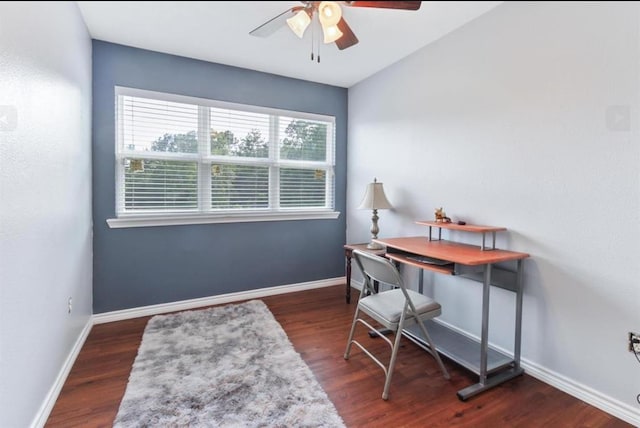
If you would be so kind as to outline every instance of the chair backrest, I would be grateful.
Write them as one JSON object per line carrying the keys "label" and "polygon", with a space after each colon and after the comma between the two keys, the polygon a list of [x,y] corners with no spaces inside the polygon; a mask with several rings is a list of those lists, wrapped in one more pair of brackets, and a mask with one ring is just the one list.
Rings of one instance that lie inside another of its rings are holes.
{"label": "chair backrest", "polygon": [[361,296],[367,287],[373,293],[375,288],[370,285],[370,278],[377,281],[397,287],[401,290],[405,298],[405,302],[413,313],[417,312],[415,306],[402,280],[400,273],[394,264],[386,258],[374,255],[358,250],[354,250],[352,254],[356,261],[356,263],[364,275],[365,285],[361,291]]}
{"label": "chair backrest", "polygon": [[398,271],[394,265],[390,261],[385,258],[367,253],[359,250],[354,250],[353,255],[358,266],[365,276],[368,276],[377,281],[395,286],[402,287],[402,281]]}

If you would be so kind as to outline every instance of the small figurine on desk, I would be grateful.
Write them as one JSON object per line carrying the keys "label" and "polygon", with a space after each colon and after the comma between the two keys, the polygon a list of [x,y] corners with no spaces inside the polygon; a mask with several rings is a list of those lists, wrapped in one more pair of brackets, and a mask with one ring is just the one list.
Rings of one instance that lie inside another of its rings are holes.
{"label": "small figurine on desk", "polygon": [[435,209],[435,220],[436,222],[445,223],[451,223],[451,218],[447,217],[445,212],[444,212],[442,207]]}

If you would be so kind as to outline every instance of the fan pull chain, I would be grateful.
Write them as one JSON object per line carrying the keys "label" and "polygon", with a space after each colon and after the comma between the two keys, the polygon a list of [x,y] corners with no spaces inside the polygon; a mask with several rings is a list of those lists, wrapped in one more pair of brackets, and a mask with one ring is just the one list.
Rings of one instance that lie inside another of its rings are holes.
{"label": "fan pull chain", "polygon": [[312,22],[311,29],[311,53],[310,57],[311,61],[314,61],[314,54],[313,49],[314,45],[315,33],[315,26]]}
{"label": "fan pull chain", "polygon": [[[314,61],[314,58],[319,64],[320,62],[320,39],[316,40],[315,34],[317,25],[314,25],[312,22],[311,29],[311,52],[310,57],[311,61]],[[315,44],[317,54],[315,56],[314,53],[314,46]]]}

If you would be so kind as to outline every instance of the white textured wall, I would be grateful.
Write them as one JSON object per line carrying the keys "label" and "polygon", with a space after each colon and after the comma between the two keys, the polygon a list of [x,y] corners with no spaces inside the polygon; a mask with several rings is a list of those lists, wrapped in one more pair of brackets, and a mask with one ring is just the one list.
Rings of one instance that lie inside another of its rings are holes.
{"label": "white textured wall", "polygon": [[[635,398],[640,391],[640,366],[627,349],[627,332],[640,330],[640,188],[639,92],[640,88],[639,2],[613,3],[508,2],[349,90],[348,203],[348,242],[367,241],[371,213],[356,210],[367,183],[377,176],[397,210],[380,212],[380,237],[426,234],[426,229],[413,225],[414,220],[433,219],[434,207],[443,206],[448,215],[474,223],[508,227],[497,243],[501,247],[532,254],[526,263],[522,357],[538,373],[560,381],[564,389],[588,394],[601,408],[615,407],[618,416],[640,423],[640,410]],[[433,292],[443,305],[443,319],[472,333],[480,334],[480,285],[463,279],[427,276],[435,280]],[[490,341],[512,350],[513,299],[509,292],[492,289]],[[471,240],[473,236],[455,235],[456,239]]]}
{"label": "white textured wall", "polygon": [[[37,423],[56,380],[69,354],[91,315],[92,265],[90,138],[91,110],[91,42],[75,2],[0,2],[0,427],[21,428]],[[73,312],[67,314],[68,297],[73,297]]]}

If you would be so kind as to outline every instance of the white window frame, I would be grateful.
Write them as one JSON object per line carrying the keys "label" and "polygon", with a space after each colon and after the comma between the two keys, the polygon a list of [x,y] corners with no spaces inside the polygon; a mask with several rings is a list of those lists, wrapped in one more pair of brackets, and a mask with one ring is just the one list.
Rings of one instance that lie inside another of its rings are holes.
{"label": "white window frame", "polygon": [[[335,117],[323,115],[254,106],[138,89],[115,86],[115,135],[115,154],[116,218],[106,219],[110,228],[117,228],[219,223],[324,219],[337,219],[341,213],[335,210]],[[183,154],[145,153],[144,158],[165,158],[169,160],[189,160],[198,162],[199,169],[198,182],[198,212],[180,213],[125,213],[123,205],[125,200],[118,198],[124,183],[125,173],[123,159],[131,157],[141,157],[139,152],[130,151],[124,148],[119,120],[120,99],[122,95],[189,104],[199,105],[199,123],[198,128],[199,154]],[[330,123],[332,129],[327,134],[327,162],[305,162],[314,169],[323,169],[327,175],[326,192],[331,197],[324,208],[273,208],[278,206],[279,184],[279,168],[300,167],[301,162],[278,159],[277,119],[281,116],[292,117],[297,119],[321,121]],[[245,158],[233,158],[209,155],[203,156],[203,145],[208,145],[209,107],[230,109],[270,115],[270,133],[269,159]],[[209,168],[202,168],[203,165],[210,165],[212,161],[219,163],[247,163],[253,165],[269,166],[269,208],[249,210],[225,210],[217,212],[206,211],[210,183]]]}

